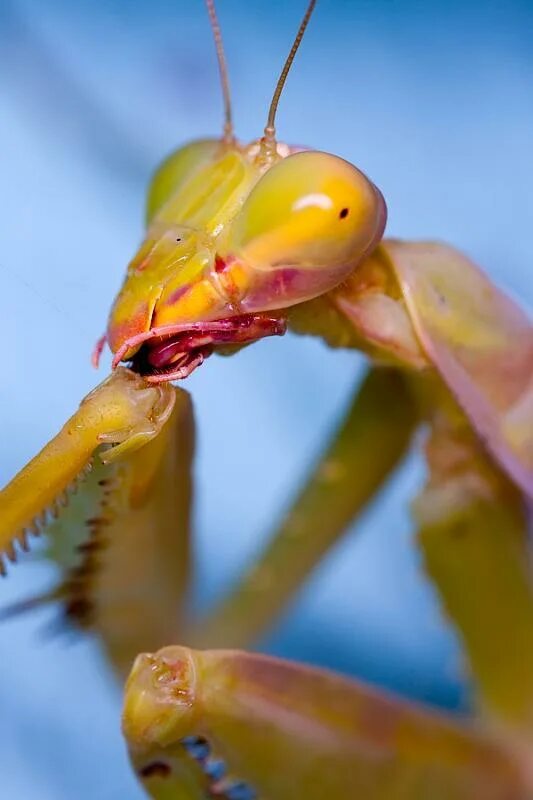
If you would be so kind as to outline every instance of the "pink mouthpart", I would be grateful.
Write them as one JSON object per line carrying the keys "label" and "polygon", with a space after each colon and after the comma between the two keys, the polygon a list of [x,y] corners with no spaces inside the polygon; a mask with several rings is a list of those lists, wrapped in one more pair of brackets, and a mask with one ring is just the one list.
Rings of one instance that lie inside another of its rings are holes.
{"label": "pink mouthpart", "polygon": [[[130,350],[135,350],[133,369],[139,370],[149,382],[157,383],[185,378],[210,355],[216,346],[248,343],[264,337],[284,334],[286,330],[286,320],[278,317],[270,317],[258,314],[246,314],[212,322],[198,322],[157,327],[128,338],[115,353],[112,364],[115,369],[125,358]],[[99,359],[100,341],[95,351]],[[139,349],[141,345],[146,345],[146,348]]]}

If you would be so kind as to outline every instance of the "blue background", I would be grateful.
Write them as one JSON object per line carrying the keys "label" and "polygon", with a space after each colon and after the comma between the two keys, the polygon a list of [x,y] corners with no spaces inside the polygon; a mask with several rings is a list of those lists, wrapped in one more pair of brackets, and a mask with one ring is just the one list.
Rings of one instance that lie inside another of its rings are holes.
{"label": "blue background", "polygon": [[[0,13],[0,315],[3,345],[0,387],[0,483],[6,482],[60,426],[97,379],[87,359],[141,232],[144,191],[151,170],[161,157],[184,140],[220,131],[221,107],[214,52],[201,1],[118,2],[3,1]],[[533,4],[529,2],[322,1],[309,29],[279,109],[279,138],[339,153],[364,169],[381,188],[388,202],[390,235],[447,239],[477,259],[496,280],[531,309],[533,302],[533,157]],[[214,358],[191,379],[199,426],[196,523],[200,601],[208,604],[226,589],[265,539],[347,402],[364,362],[356,353],[331,352],[315,340],[289,338],[260,343],[229,360]],[[278,653],[335,667],[433,703],[455,707],[466,704],[462,658],[423,574],[411,541],[407,502],[423,478],[422,464],[413,456],[373,509],[320,566],[266,644]],[[93,641],[42,638],[41,626],[55,617],[49,609],[0,627],[0,759],[2,796],[30,800],[135,800],[143,795],[128,771],[118,724],[120,696]],[[260,136],[274,84],[301,15],[304,3],[221,0],[219,10],[227,48],[238,133],[244,140]],[[52,567],[26,560],[1,587],[3,604],[51,583]]]}

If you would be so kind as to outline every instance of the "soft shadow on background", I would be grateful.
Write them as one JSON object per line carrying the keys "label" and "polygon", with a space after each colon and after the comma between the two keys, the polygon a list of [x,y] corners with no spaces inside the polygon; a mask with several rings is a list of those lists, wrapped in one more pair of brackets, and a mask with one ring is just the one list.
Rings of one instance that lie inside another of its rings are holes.
{"label": "soft shadow on background", "polygon": [[[98,2],[57,0],[5,2],[0,5],[0,316],[4,342],[0,388],[0,483],[6,482],[58,428],[100,377],[88,365],[92,345],[104,327],[109,304],[141,234],[144,191],[151,170],[166,153],[181,142],[220,131],[221,108],[214,55],[205,11],[200,0]],[[281,103],[278,120],[280,138],[332,151],[358,164],[380,186],[389,204],[389,235],[449,240],[479,261],[498,282],[530,308],[533,304],[533,161],[530,150],[533,139],[533,8],[530,2],[428,2],[324,0],[319,5]],[[353,353],[333,352],[313,340],[290,338],[260,343],[231,359],[214,358],[190,380],[199,424],[196,515],[199,604],[210,603],[227,588],[270,531],[341,413],[362,370],[362,359]],[[407,502],[423,478],[423,466],[413,457],[373,508],[318,569],[264,646],[282,655],[327,665],[434,703],[454,708],[468,704],[460,653],[424,578],[411,540]],[[120,696],[93,641],[41,635],[55,614],[50,609],[0,627],[0,753],[2,796],[32,800],[135,800],[143,795],[128,772],[118,725]],[[275,81],[303,11],[304,1],[218,0],[231,74],[238,135],[248,140],[261,134]],[[52,568],[29,557],[1,587],[1,605],[51,583]]]}

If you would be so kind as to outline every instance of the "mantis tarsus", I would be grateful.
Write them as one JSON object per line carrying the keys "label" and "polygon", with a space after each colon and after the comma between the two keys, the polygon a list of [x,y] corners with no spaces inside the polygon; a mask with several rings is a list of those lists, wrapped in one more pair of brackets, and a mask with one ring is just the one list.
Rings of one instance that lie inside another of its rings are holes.
{"label": "mantis tarsus", "polygon": [[[213,4],[208,3],[220,60],[226,112],[223,138],[194,142],[174,152],[157,171],[148,194],[146,238],[132,262],[111,313],[106,338],[114,355],[114,373],[83,402],[61,433],[3,490],[0,542],[7,558],[14,558],[16,541],[25,549],[33,525],[47,524],[61,494],[93,467],[79,495],[79,562],[66,570],[65,581],[45,599],[62,601],[71,620],[99,632],[118,671],[126,672],[137,652],[177,642],[202,650],[174,646],[138,659],[128,682],[124,726],[138,774],[154,797],[323,798],[334,793],[371,798],[527,798],[531,792],[530,760],[533,690],[533,604],[527,542],[527,507],[533,495],[533,332],[529,319],[466,258],[446,245],[382,240],[387,209],[379,191],[363,173],[334,155],[289,147],[275,138],[275,114],[281,89],[315,3],[311,3],[275,92],[263,137],[247,146],[234,139],[225,63]],[[336,436],[263,556],[210,618],[192,621],[181,612],[188,581],[189,469],[192,451],[192,414],[188,394],[170,383],[185,377],[215,351],[229,351],[286,329],[322,337],[333,347],[359,348],[373,365]],[[251,644],[401,460],[416,429],[426,428],[427,484],[413,507],[426,566],[461,637],[479,688],[481,718],[464,727],[325,673],[234,650]]]}

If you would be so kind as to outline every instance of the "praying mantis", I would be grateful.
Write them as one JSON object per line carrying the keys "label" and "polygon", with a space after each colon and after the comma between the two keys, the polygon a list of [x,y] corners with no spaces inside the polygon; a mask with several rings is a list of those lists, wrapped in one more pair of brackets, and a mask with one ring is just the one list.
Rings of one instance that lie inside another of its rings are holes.
{"label": "praying mantis", "polygon": [[[386,211],[381,193],[360,171],[333,155],[291,148],[276,141],[273,117],[286,76],[313,7],[311,3],[276,91],[263,138],[245,147],[234,141],[223,55],[213,6],[208,4],[217,42],[227,107],[223,139],[195,142],[176,151],[157,172],[149,191],[147,236],[131,264],[112,311],[106,337],[114,356],[114,373],[89,395],[62,431],[1,493],[0,542],[8,559],[45,525],[53,541],[67,528],[71,550],[63,582],[52,594],[29,601],[60,600],[72,621],[98,631],[118,672],[125,673],[140,650],[158,652],[138,657],[126,687],[124,728],[138,775],[154,797],[321,798],[335,792],[364,797],[522,798],[530,795],[532,606],[527,537],[527,507],[532,495],[533,335],[529,320],[463,256],[448,246],[382,240]],[[331,346],[362,349],[373,365],[340,428],[282,526],[259,561],[212,616],[190,621],[183,610],[189,581],[188,552],[192,410],[188,394],[171,383],[186,377],[215,351],[228,352],[268,335],[281,335],[287,326],[298,333],[322,336]],[[427,484],[413,507],[419,542],[428,572],[461,636],[479,689],[481,718],[465,726],[388,698],[328,673],[228,648],[245,648],[281,609],[295,589],[401,461],[416,429],[426,429]],[[61,512],[57,501],[67,489],[69,505]]]}

